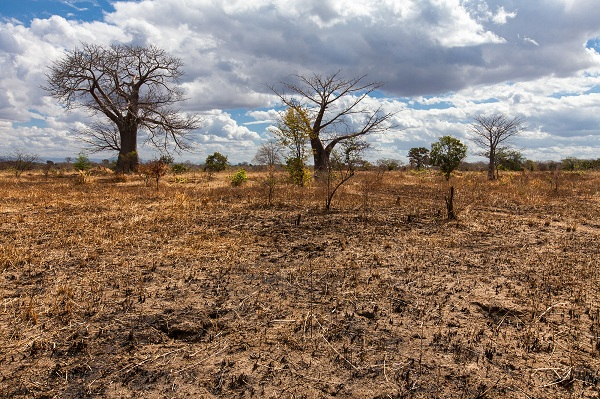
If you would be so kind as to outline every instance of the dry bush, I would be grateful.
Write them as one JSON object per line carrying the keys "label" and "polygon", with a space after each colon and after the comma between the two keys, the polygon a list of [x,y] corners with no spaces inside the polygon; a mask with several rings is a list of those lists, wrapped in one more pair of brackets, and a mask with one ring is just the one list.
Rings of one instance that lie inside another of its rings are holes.
{"label": "dry bush", "polygon": [[150,180],[154,180],[156,185],[156,190],[159,191],[159,181],[162,177],[166,175],[169,169],[169,165],[161,160],[154,160],[138,166],[138,172],[143,179],[147,187]]}

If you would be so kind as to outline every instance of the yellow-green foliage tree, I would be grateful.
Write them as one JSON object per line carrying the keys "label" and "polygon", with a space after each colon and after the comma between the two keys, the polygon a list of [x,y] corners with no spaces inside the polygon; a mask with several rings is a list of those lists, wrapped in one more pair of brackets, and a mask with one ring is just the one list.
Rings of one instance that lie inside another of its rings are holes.
{"label": "yellow-green foliage tree", "polygon": [[307,149],[311,136],[312,129],[308,111],[304,108],[299,106],[289,107],[289,108],[281,114],[280,119],[276,127],[271,130],[277,138],[279,144],[289,152],[285,157],[286,168],[293,183],[302,186],[310,179],[310,173],[306,166],[306,162],[309,156]]}

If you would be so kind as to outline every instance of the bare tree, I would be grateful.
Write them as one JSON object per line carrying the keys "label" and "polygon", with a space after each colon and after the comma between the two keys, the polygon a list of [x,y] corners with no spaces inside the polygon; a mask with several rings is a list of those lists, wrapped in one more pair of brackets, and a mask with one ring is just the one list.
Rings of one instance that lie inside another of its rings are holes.
{"label": "bare tree", "polygon": [[24,172],[28,171],[33,169],[38,159],[39,158],[37,154],[27,152],[22,149],[16,149],[8,158],[10,164],[17,178]]}
{"label": "bare tree", "polygon": [[87,110],[95,117],[100,115],[104,118],[94,118],[87,128],[79,132],[79,136],[90,145],[92,151],[118,150],[117,171],[128,172],[136,169],[139,163],[137,152],[139,130],[147,134],[145,142],[166,153],[172,142],[176,151],[189,148],[189,142],[186,138],[190,131],[199,127],[200,119],[195,115],[185,115],[174,108],[174,104],[184,99],[182,90],[177,84],[182,74],[182,61],[153,46],[143,47],[128,45],[112,45],[108,47],[83,43],[80,47],[68,52],[62,58],[52,63],[47,74],[48,84],[44,89],[66,106],[67,110],[80,107]]}
{"label": "bare tree", "polygon": [[275,172],[277,166],[281,164],[281,157],[280,155],[281,147],[275,140],[270,140],[261,145],[258,149],[254,159],[259,165],[264,165],[267,169],[267,173],[265,177],[260,179],[261,183],[267,190],[267,205],[271,206],[273,203],[274,190],[278,182]]}
{"label": "bare tree", "polygon": [[524,119],[520,117],[509,118],[502,114],[495,114],[488,116],[478,116],[474,118],[475,122],[470,125],[470,130],[475,136],[472,141],[478,146],[484,150],[484,154],[488,157],[489,161],[488,170],[488,179],[492,180],[496,179],[496,159],[498,152],[503,147],[499,145],[505,144],[525,129],[524,123]]}
{"label": "bare tree", "polygon": [[273,140],[269,140],[261,145],[258,149],[253,160],[258,164],[266,166],[269,168],[273,168],[281,163],[281,158],[280,154],[281,148],[277,142]]}
{"label": "bare tree", "polygon": [[340,143],[341,151],[335,150],[332,154],[332,158],[327,172],[326,187],[326,198],[325,209],[330,210],[332,200],[335,194],[340,187],[354,176],[357,168],[364,163],[363,156],[364,152],[369,149],[370,145],[361,138],[354,137]]}
{"label": "bare tree", "polygon": [[391,128],[389,121],[396,113],[385,113],[381,107],[374,109],[369,109],[363,102],[369,95],[383,86],[381,82],[369,83],[362,82],[365,76],[349,79],[342,78],[339,71],[331,75],[325,75],[314,74],[310,77],[295,75],[296,83],[281,83],[284,88],[278,89],[273,86],[269,87],[288,107],[299,110],[304,109],[308,110],[312,125],[310,135],[310,139],[314,160],[315,172],[320,173],[325,173],[329,170],[330,156],[335,146],[339,143],[361,136],[373,133],[385,131]]}

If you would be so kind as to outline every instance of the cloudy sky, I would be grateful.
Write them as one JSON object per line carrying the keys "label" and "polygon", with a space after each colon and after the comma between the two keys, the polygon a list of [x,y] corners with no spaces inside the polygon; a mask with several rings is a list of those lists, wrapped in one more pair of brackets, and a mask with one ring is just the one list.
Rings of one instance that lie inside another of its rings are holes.
{"label": "cloudy sky", "polygon": [[[529,159],[600,158],[600,9],[596,0],[172,0],[0,0],[0,156],[21,148],[38,154],[45,159],[63,159],[81,152],[82,144],[74,139],[70,131],[88,119],[82,111],[67,113],[41,89],[49,63],[83,42],[101,44],[124,43],[159,46],[185,62],[183,83],[188,99],[181,109],[202,114],[205,126],[194,133],[195,150],[177,158],[201,163],[210,152],[221,151],[233,162],[251,161],[259,144],[270,137],[268,131],[278,102],[266,86],[289,80],[295,74],[303,75],[340,73],[348,77],[367,75],[365,80],[386,82],[382,90],[366,101],[370,106],[398,112],[394,121],[398,129],[370,138],[374,146],[369,158],[397,158],[405,161],[410,147],[428,146],[443,135],[454,135],[469,145],[473,161],[478,151],[470,141],[467,126],[475,115],[498,113],[525,118],[528,130],[513,143]],[[151,158],[153,153],[142,149],[142,157]],[[106,153],[92,157],[109,158],[116,154]]]}

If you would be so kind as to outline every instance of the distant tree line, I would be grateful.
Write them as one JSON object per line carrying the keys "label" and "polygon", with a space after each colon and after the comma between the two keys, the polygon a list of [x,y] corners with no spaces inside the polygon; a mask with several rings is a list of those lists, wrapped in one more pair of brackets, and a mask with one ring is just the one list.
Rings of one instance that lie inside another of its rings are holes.
{"label": "distant tree line", "polygon": [[[72,157],[67,157],[62,161],[54,161],[50,160],[42,161],[43,157],[37,154],[18,150],[11,153],[0,156],[0,170],[6,171],[11,170],[18,176],[23,173],[34,170],[58,170],[69,171],[86,170],[97,167],[101,167],[116,171],[116,160],[106,159],[98,161],[90,160],[85,153],[80,153]],[[192,161],[176,162],[169,156],[162,156],[157,159],[170,166],[170,171],[175,174],[195,171],[218,172],[233,166],[245,167],[250,169],[267,167],[280,168],[286,171],[286,165],[282,160],[279,150],[270,142],[265,149],[261,145],[257,151],[257,155],[251,162],[229,163],[226,156],[218,152],[209,155],[205,161],[196,163]],[[496,164],[499,171],[577,171],[600,170],[600,159],[589,159],[573,157],[568,157],[558,161],[549,160],[540,161],[525,159],[519,151],[515,150],[501,151],[496,158]],[[401,159],[381,158],[372,163],[361,158],[356,166],[358,170],[365,170],[378,169],[383,171],[406,170],[424,170],[434,167],[430,159],[430,150],[424,147],[417,147],[409,150],[409,161],[407,165]],[[483,161],[473,162],[467,162],[462,160],[455,170],[462,171],[487,171],[488,163]],[[414,159],[411,155],[413,149],[418,149],[418,159]]]}
{"label": "distant tree line", "polygon": [[[76,132],[91,152],[113,150],[119,155],[106,165],[121,173],[135,173],[140,165],[138,146],[140,138],[163,155],[154,160],[175,173],[182,173],[191,169],[192,165],[177,164],[169,154],[169,148],[177,152],[191,148],[189,135],[204,124],[198,115],[179,111],[176,104],[185,98],[180,82],[183,73],[181,60],[154,46],[115,45],[105,46],[81,43],[79,47],[68,51],[48,66],[45,90],[69,111],[78,108],[86,110],[90,117],[87,127]],[[329,182],[333,176],[344,181],[354,175],[354,171],[373,166],[362,156],[369,147],[366,136],[393,130],[395,112],[389,112],[381,106],[375,109],[366,105],[366,99],[376,94],[383,86],[383,82],[365,82],[365,76],[346,78],[338,71],[331,74],[291,75],[290,80],[267,86],[280,100],[285,108],[279,113],[279,122],[270,130],[276,138],[260,148],[255,159],[260,162],[267,157],[272,169],[275,151],[293,183],[302,186],[314,177]],[[497,113],[475,116],[467,128],[471,140],[488,160],[486,169],[490,180],[497,179],[500,170],[586,170],[598,168],[598,160],[565,159],[558,164],[550,162],[543,163],[525,160],[520,152],[509,147],[511,140],[525,130],[525,119]],[[456,138],[443,136],[429,148],[417,147],[409,150],[409,167],[418,170],[431,167],[437,168],[449,179],[452,171],[460,168],[479,169],[480,165],[464,163],[468,148]],[[37,160],[22,151],[2,161],[14,170],[17,176],[32,167]],[[217,152],[207,158],[203,169],[210,174],[223,170],[227,165],[227,157]],[[383,159],[376,163],[381,170],[393,170],[403,166],[399,160]],[[87,170],[91,166],[81,153],[72,166],[78,170]],[[309,169],[306,162],[312,157],[313,167]],[[46,168],[53,170],[48,162]]]}

